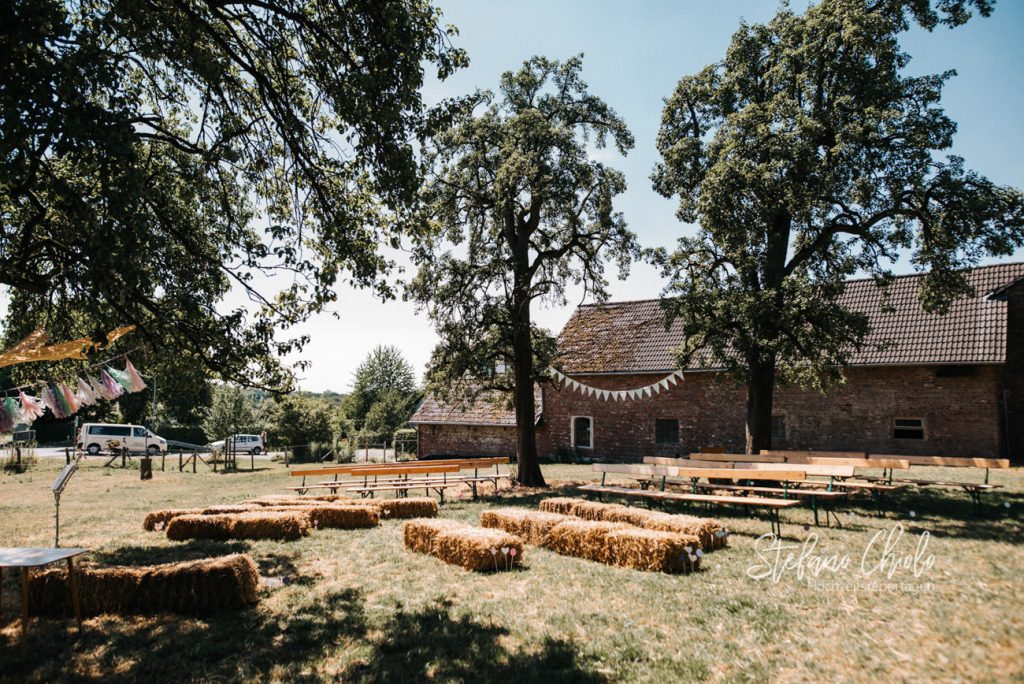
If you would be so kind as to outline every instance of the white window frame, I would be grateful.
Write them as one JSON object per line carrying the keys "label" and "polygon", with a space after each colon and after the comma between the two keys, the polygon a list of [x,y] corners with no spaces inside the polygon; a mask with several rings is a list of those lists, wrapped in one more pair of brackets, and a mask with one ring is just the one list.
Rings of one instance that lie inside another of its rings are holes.
{"label": "white window frame", "polygon": [[[584,449],[594,449],[594,421],[592,416],[588,415],[572,415],[570,419],[571,444],[573,448]],[[577,444],[575,425],[576,427],[576,420],[580,418],[584,418],[588,420],[590,425],[590,445],[581,445]]]}

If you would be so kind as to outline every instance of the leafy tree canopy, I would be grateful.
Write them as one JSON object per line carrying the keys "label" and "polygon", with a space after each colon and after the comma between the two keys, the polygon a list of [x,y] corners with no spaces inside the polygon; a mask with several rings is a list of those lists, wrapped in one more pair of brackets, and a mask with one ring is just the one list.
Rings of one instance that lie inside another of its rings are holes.
{"label": "leafy tree canopy", "polygon": [[415,373],[413,367],[405,358],[399,348],[393,346],[377,345],[356,369],[352,391],[346,399],[345,405],[348,416],[360,423],[366,419],[372,407],[388,395],[393,393],[407,401],[416,391]]}
{"label": "leafy tree canopy", "polygon": [[[519,436],[519,477],[524,484],[544,484],[535,460],[533,385],[553,361],[554,345],[550,335],[533,325],[530,314],[535,301],[564,305],[566,287],[574,283],[599,300],[606,297],[605,263],[614,260],[623,274],[638,251],[636,240],[612,202],[626,187],[622,173],[592,158],[591,150],[611,143],[623,155],[635,144],[623,120],[602,100],[589,92],[581,76],[582,56],[560,62],[534,56],[518,72],[507,72],[501,76],[499,98],[487,91],[468,98],[453,125],[430,141],[425,153],[429,176],[422,194],[427,214],[422,220],[432,228],[414,251],[420,271],[409,289],[410,296],[426,308],[441,337],[428,369],[429,390],[447,400],[470,391],[492,388],[514,390]],[[502,366],[511,373],[494,372]]]}
{"label": "leafy tree canopy", "polygon": [[365,417],[364,430],[373,433],[383,436],[387,441],[391,441],[395,431],[408,421],[413,411],[413,406],[418,398],[417,393],[412,395],[394,390],[388,390],[372,406]]}
{"label": "leafy tree canopy", "polygon": [[277,446],[304,446],[315,442],[324,443],[332,441],[334,417],[336,414],[327,402],[322,399],[295,394],[280,397],[275,402],[268,402],[270,423],[270,441]]}
{"label": "leafy tree canopy", "polygon": [[215,384],[212,394],[212,402],[203,421],[203,428],[208,437],[214,441],[224,439],[233,434],[257,430],[257,405],[251,392],[232,384]]}
{"label": "leafy tree canopy", "polygon": [[[291,379],[275,357],[301,348],[304,337],[280,339],[274,335],[333,302],[339,282],[388,290],[379,275],[391,265],[377,247],[399,241],[390,215],[414,198],[419,181],[413,148],[440,118],[425,109],[419,96],[426,66],[443,78],[467,62],[428,0],[262,0],[258,1],[166,0],[142,3],[119,0],[12,0],[2,11],[0,110],[0,284],[42,297],[62,313],[83,312],[95,332],[133,323],[151,344],[188,352],[222,378],[282,390]],[[232,286],[247,294],[254,305],[221,312],[217,307]],[[276,293],[266,291],[267,276],[285,274],[290,285]]]}
{"label": "leafy tree canopy", "polygon": [[899,37],[915,20],[926,27],[963,24],[974,10],[988,16],[993,4],[985,0],[824,0],[800,15],[783,6],[768,25],[742,25],[733,37],[724,59],[682,79],[666,104],[657,143],[663,159],[652,176],[656,190],[679,198],[678,217],[700,225],[694,236],[680,240],[678,251],[661,257],[671,283],[666,291],[670,315],[682,319],[686,337],[680,360],[685,365],[701,349],[704,362],[729,368],[748,383],[748,450],[769,446],[771,396],[776,378],[821,386],[836,377],[867,331],[867,320],[837,303],[847,277],[861,270],[884,280],[893,262],[907,249],[916,268],[928,271],[921,294],[924,306],[938,311],[969,290],[960,271],[986,254],[1005,255],[1024,242],[1024,201],[1018,190],[996,184],[966,168],[963,159],[938,154],[951,146],[956,127],[940,107],[941,88],[954,73],[907,76],[908,55],[900,49]]}

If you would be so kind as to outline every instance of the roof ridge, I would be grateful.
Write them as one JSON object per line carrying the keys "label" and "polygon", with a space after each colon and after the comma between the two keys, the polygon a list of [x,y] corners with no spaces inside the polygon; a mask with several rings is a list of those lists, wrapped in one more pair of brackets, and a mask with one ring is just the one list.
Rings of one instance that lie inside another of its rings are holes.
{"label": "roof ridge", "polygon": [[[986,269],[1011,266],[1019,266],[1024,265],[1024,261],[1015,261],[1013,262],[1005,262],[978,266],[962,270],[969,273],[974,273]],[[918,272],[903,274],[898,274],[891,277],[894,279],[919,278],[928,274],[931,271]],[[872,281],[876,278],[869,276],[847,279],[846,284]]]}

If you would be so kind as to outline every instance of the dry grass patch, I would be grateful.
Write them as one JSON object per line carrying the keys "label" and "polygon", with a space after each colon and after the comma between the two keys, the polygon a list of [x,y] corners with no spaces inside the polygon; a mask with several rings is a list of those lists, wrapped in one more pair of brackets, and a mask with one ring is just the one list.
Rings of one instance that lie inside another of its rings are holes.
{"label": "dry grass patch", "polygon": [[503,508],[494,510],[484,510],[480,516],[480,524],[486,528],[494,528],[503,530],[518,537],[528,544],[541,546],[545,537],[554,526],[572,518],[563,514],[514,508]]}
{"label": "dry grass patch", "polygon": [[431,519],[414,519],[406,522],[403,534],[405,546],[411,550],[432,555],[450,564],[459,566],[465,569],[479,572],[511,569],[521,564],[523,552],[522,542],[514,536],[501,530],[474,527],[460,521]]}
{"label": "dry grass patch", "polygon": [[[84,615],[170,613],[190,615],[202,615],[254,605],[258,602],[259,575],[256,563],[247,555],[238,554],[216,558],[144,567],[82,568],[76,572],[80,605]],[[30,609],[33,614],[68,615],[72,613],[69,597],[67,572],[63,570],[49,570],[32,576],[30,583]]]}
{"label": "dry grass patch", "polygon": [[291,541],[296,540],[308,534],[311,523],[309,514],[305,511],[287,512],[260,512],[219,515],[186,515],[172,518],[167,525],[167,538],[174,541],[181,541],[193,539],[222,540],[268,540]]}

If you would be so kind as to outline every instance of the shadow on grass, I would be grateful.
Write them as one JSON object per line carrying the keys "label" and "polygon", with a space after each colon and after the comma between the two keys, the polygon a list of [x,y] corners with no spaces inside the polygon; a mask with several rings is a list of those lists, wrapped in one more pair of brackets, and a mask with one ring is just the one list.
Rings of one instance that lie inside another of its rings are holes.
{"label": "shadow on grass", "polygon": [[348,589],[317,594],[314,601],[289,606],[284,614],[270,614],[266,608],[228,612],[203,620],[175,616],[137,617],[105,616],[88,621],[82,635],[74,633],[71,620],[35,619],[30,626],[28,650],[24,657],[15,642],[21,628],[16,617],[8,613],[0,621],[0,681],[101,681],[108,682],[217,681],[315,681],[325,679],[348,681],[539,681],[600,682],[606,679],[585,666],[571,643],[550,638],[534,650],[511,650],[500,642],[508,632],[504,627],[480,622],[469,616],[452,616],[449,604],[436,604],[410,613],[399,608],[379,624],[370,624],[360,592]]}
{"label": "shadow on grass", "polygon": [[535,650],[511,650],[500,642],[509,632],[499,625],[483,623],[468,615],[453,616],[449,604],[441,603],[413,612],[398,609],[381,630],[382,636],[375,641],[372,656],[356,663],[341,675],[341,680],[365,682],[426,681],[604,682],[606,678],[586,666],[570,642],[549,637]]}
{"label": "shadow on grass", "polygon": [[112,566],[119,565],[136,566],[178,562],[201,559],[237,553],[249,552],[250,544],[243,541],[230,541],[192,540],[188,542],[167,546],[131,545],[108,551],[94,551],[84,558],[99,566]]}

